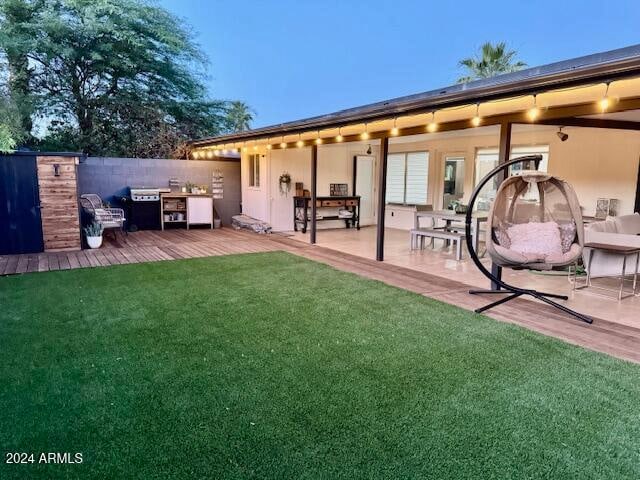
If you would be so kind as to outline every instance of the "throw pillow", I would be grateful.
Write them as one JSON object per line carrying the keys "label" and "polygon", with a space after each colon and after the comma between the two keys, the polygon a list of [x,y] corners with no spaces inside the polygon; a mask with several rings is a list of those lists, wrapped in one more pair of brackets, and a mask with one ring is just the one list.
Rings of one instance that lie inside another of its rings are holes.
{"label": "throw pillow", "polygon": [[511,245],[510,249],[524,255],[531,254],[538,257],[543,260],[549,255],[562,255],[562,247],[560,233],[557,222],[530,222],[522,224],[515,224],[508,228],[507,233],[511,241]]}
{"label": "throw pillow", "polygon": [[569,222],[564,222],[558,223],[558,227],[560,232],[562,252],[567,253],[570,249],[575,240],[577,229],[575,222],[573,220]]}

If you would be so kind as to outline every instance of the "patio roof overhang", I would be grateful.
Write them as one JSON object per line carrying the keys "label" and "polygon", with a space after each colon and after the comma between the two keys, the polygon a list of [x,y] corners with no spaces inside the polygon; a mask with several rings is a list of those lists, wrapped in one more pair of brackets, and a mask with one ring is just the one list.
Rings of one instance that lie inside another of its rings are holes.
{"label": "patio roof overhang", "polygon": [[[190,145],[195,150],[203,148],[225,148],[230,144],[234,149],[248,142],[267,143],[270,148],[285,148],[292,145],[305,146],[310,144],[360,140],[363,134],[368,138],[402,135],[413,135],[435,130],[424,126],[437,126],[437,131],[470,128],[474,126],[496,124],[508,121],[514,123],[552,123],[560,119],[582,117],[607,111],[620,111],[640,108],[640,44],[629,47],[586,56],[463,84],[459,84],[418,94],[397,98],[323,115],[232,134],[195,140]],[[603,108],[598,102],[605,99],[608,105]],[[533,107],[537,111],[534,119],[530,113]],[[435,118],[437,113],[441,118],[436,125]],[[615,100],[610,106],[608,95]],[[627,122],[626,128],[633,128],[631,122]],[[286,139],[294,134],[298,138]],[[328,136],[320,133],[329,130]],[[480,106],[484,112],[480,118]]]}

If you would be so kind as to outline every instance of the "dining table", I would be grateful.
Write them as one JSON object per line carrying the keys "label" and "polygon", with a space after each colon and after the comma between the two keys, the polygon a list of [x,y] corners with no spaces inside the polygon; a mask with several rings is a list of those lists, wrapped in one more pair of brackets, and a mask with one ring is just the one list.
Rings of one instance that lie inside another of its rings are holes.
{"label": "dining table", "polygon": [[[451,229],[454,223],[460,223],[464,226],[466,219],[466,213],[457,213],[453,210],[431,210],[429,211],[419,211],[415,213],[414,222],[414,228],[416,229],[420,228],[420,220],[424,218],[432,219],[434,227],[438,224],[439,221],[445,221],[445,228]],[[488,221],[488,212],[482,211],[477,211],[472,213],[472,240],[474,248],[479,253],[480,227],[481,223]]]}

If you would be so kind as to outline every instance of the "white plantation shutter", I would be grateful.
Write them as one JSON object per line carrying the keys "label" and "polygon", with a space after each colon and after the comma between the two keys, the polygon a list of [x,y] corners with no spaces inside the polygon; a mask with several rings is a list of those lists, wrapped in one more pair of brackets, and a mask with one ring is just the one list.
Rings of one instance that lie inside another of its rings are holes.
{"label": "white plantation shutter", "polygon": [[387,158],[387,168],[386,203],[413,204],[426,204],[427,200],[428,168],[428,162],[429,156],[428,152],[414,152],[410,153],[401,153],[389,154]]}
{"label": "white plantation shutter", "polygon": [[405,162],[405,154],[389,154],[387,158],[387,172],[386,195],[386,203],[404,203]]}
{"label": "white plantation shutter", "polygon": [[406,186],[405,203],[410,204],[423,205],[427,203],[427,193],[428,161],[429,157],[427,152],[413,152],[406,155]]}

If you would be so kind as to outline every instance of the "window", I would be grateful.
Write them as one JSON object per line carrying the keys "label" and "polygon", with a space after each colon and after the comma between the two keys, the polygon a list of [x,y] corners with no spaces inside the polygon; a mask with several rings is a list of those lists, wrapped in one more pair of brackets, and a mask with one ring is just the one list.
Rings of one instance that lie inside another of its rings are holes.
{"label": "window", "polygon": [[443,197],[443,205],[446,209],[453,201],[461,201],[463,197],[464,181],[465,172],[464,171],[464,163],[465,159],[463,156],[451,155],[446,155],[444,161],[444,174]]}
{"label": "window", "polygon": [[[485,148],[476,150],[475,186],[494,168],[498,165],[499,159],[499,150],[496,148]],[[510,155],[511,159],[521,156],[541,154],[543,158],[538,170],[546,172],[548,167],[549,149],[549,145],[536,145],[530,146],[512,147]],[[490,204],[493,200],[497,191],[498,179],[494,177],[494,181],[485,186],[478,196],[477,207],[480,210],[489,210]],[[535,169],[534,165],[526,165],[518,164],[510,167],[510,175],[517,174],[524,169]]]}
{"label": "window", "polygon": [[249,186],[254,187],[260,187],[260,154],[251,154],[247,157],[249,158]]}
{"label": "window", "polygon": [[427,203],[428,168],[429,160],[429,152],[409,152],[407,153],[399,153],[389,154],[387,158],[387,169],[386,202],[391,203],[423,205]]}
{"label": "window", "polygon": [[[539,171],[547,172],[548,167],[549,145],[534,145],[536,146],[515,147],[511,149],[510,159],[513,159],[521,156],[536,155],[542,155],[542,160],[539,166]],[[530,169],[536,169],[532,161],[530,165],[517,164],[510,167],[510,174],[513,175],[520,171]]]}

